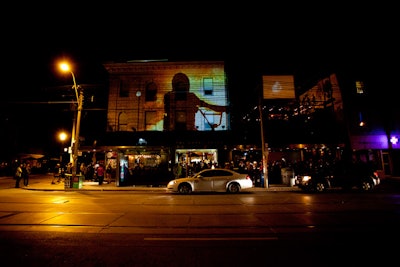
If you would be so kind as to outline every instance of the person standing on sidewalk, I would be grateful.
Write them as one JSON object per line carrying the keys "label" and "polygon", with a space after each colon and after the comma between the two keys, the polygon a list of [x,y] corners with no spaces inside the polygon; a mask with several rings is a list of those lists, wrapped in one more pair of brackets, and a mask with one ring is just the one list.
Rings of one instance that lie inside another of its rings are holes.
{"label": "person standing on sidewalk", "polygon": [[20,182],[22,178],[23,169],[22,171],[23,164],[21,163],[16,169],[16,171],[14,175],[14,179],[16,180],[15,188],[19,188],[20,186]]}
{"label": "person standing on sidewalk", "polygon": [[29,186],[29,177],[31,169],[29,162],[28,164],[24,163],[22,168],[22,172],[23,182],[24,186]]}
{"label": "person standing on sidewalk", "polygon": [[106,175],[107,183],[110,184],[112,179],[112,167],[110,162],[109,162],[106,169]]}
{"label": "person standing on sidewalk", "polygon": [[97,174],[98,184],[101,185],[103,184],[105,172],[105,169],[102,163],[101,162],[97,168]]}

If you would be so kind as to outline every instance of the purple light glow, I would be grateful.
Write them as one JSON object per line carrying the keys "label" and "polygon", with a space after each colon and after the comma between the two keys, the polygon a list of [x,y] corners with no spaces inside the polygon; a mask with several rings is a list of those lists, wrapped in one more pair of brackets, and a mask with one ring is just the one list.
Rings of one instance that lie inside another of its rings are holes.
{"label": "purple light glow", "polygon": [[392,136],[390,140],[390,142],[394,145],[396,145],[398,142],[398,138],[396,136]]}

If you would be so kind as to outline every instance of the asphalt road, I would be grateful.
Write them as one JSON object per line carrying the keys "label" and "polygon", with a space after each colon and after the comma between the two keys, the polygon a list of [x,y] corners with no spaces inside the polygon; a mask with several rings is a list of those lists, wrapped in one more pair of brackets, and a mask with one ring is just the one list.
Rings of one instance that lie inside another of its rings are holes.
{"label": "asphalt road", "polygon": [[92,191],[88,190],[60,191],[27,190],[12,188],[0,189],[0,249],[3,262],[8,266],[197,266],[306,266],[371,265],[387,266],[397,259],[397,243],[400,236],[400,192],[397,180],[382,184],[378,191],[366,193],[333,191],[322,194],[307,194],[300,191],[261,191],[245,192],[234,195],[221,193],[197,194],[186,196],[168,193],[162,190],[134,191]]}

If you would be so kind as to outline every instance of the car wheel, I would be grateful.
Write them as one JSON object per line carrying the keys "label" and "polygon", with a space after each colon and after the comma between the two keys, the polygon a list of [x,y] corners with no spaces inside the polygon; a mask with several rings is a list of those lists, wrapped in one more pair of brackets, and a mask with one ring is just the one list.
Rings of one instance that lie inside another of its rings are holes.
{"label": "car wheel", "polygon": [[361,185],[360,186],[360,190],[363,191],[370,191],[374,188],[373,187],[368,181],[363,181]]}
{"label": "car wheel", "polygon": [[184,184],[179,185],[178,190],[179,193],[184,194],[190,194],[192,191],[192,189],[190,185],[186,183],[182,183]]}
{"label": "car wheel", "polygon": [[240,192],[240,188],[239,184],[235,183],[230,183],[232,184],[229,184],[228,188],[228,192],[231,193],[236,193]]}
{"label": "car wheel", "polygon": [[324,183],[320,182],[318,182],[317,184],[316,182],[315,190],[318,192],[324,192],[326,189],[326,187]]}

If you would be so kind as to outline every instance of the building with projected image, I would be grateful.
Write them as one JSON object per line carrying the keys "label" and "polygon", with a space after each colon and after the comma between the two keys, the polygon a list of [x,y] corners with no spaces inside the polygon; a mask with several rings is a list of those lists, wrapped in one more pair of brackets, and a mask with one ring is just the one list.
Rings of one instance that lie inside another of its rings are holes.
{"label": "building with projected image", "polygon": [[109,92],[108,99],[106,141],[95,148],[86,148],[86,154],[90,154],[89,159],[94,157],[103,160],[106,165],[111,164],[116,171],[116,179],[117,185],[148,184],[164,183],[176,175],[178,165],[180,170],[179,176],[185,176],[189,174],[189,166],[194,164],[199,166],[205,164],[211,167],[220,166],[220,162],[229,160],[229,147],[232,141],[230,126],[229,99],[224,62],[219,61],[171,62],[164,60],[150,60],[103,64],[109,75]]}
{"label": "building with projected image", "polygon": [[[287,163],[320,159],[333,160],[345,157],[353,157],[366,161],[374,161],[382,176],[398,173],[395,162],[399,157],[395,123],[389,129],[385,123],[381,123],[380,117],[369,110],[365,97],[369,91],[360,79],[345,79],[337,73],[322,77],[300,90],[296,84],[296,77],[292,75],[263,75],[260,79],[261,89],[254,95],[255,103],[259,102],[256,108],[243,116],[238,127],[231,129],[231,105],[224,61],[212,61],[172,62],[165,60],[146,60],[103,64],[109,75],[106,133],[103,138],[93,141],[88,138],[82,143],[79,161],[87,163],[101,161],[106,165],[111,164],[116,185],[121,186],[141,184],[162,185],[174,177],[184,177],[205,167],[224,167],[226,162],[236,169],[238,162],[261,162],[262,158],[261,149],[263,136],[268,156],[268,165],[283,160]],[[289,183],[281,179],[271,182],[278,183]],[[260,121],[264,122],[261,132]]]}

